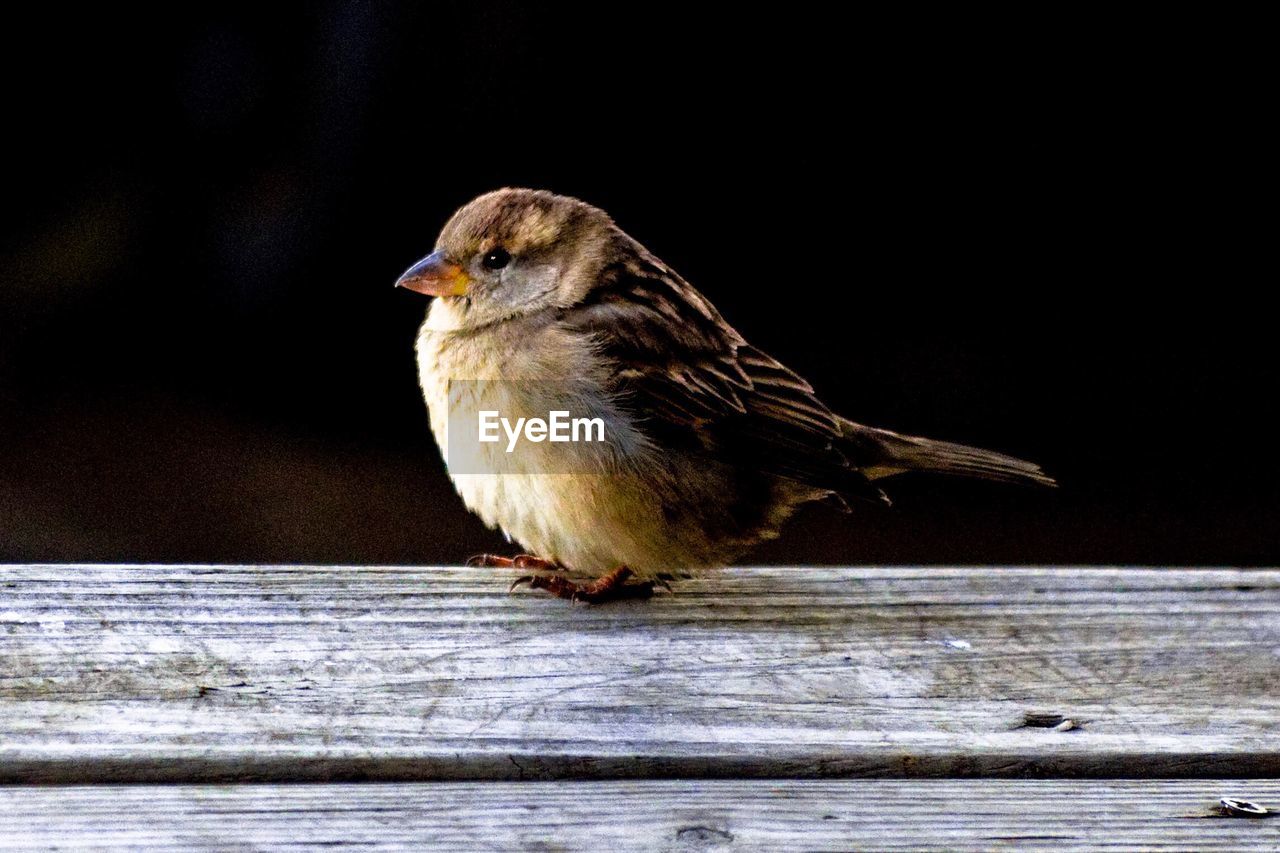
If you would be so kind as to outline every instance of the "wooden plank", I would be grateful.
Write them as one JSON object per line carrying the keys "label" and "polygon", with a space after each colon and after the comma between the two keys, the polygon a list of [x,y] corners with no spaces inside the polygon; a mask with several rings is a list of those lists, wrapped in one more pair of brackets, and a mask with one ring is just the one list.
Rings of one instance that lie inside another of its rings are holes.
{"label": "wooden plank", "polygon": [[1280,806],[1280,781],[1236,781],[792,780],[749,781],[647,781],[439,783],[338,785],[146,786],[0,788],[0,849],[169,849],[180,848],[257,849],[373,846],[418,849],[654,850],[734,849],[883,850],[1178,850],[1274,849],[1280,845],[1280,820],[1221,817],[1214,807],[1224,795]]}
{"label": "wooden plank", "polygon": [[[594,607],[505,591],[509,575],[498,571],[399,568],[14,566],[0,568],[0,781],[11,783],[739,777],[969,776],[1280,777],[1280,571],[1098,569],[740,569],[688,584],[650,601]],[[1027,712],[1049,712],[1081,724],[1069,731],[1023,726]]]}

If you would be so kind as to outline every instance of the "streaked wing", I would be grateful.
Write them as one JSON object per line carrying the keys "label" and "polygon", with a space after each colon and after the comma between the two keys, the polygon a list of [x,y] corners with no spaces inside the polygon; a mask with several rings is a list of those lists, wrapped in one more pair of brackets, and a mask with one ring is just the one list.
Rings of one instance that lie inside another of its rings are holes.
{"label": "streaked wing", "polygon": [[614,362],[617,387],[629,399],[642,425],[661,445],[700,451],[733,464],[792,479],[808,485],[874,501],[884,501],[883,493],[852,466],[836,445],[841,436],[840,420],[816,397],[806,380],[746,342],[692,286],[649,256],[618,262],[605,270],[597,287],[580,303],[564,311],[563,322],[594,337],[603,355]]}

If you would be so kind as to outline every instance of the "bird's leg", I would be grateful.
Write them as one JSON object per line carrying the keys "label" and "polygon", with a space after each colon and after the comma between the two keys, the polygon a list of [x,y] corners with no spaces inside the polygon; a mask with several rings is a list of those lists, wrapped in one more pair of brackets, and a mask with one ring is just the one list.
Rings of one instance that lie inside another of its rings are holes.
{"label": "bird's leg", "polygon": [[466,567],[531,569],[541,571],[562,571],[563,567],[555,563],[533,555],[521,554],[511,558],[490,554],[481,554],[469,558],[466,563]]}
{"label": "bird's leg", "polygon": [[596,604],[619,600],[652,597],[655,582],[627,583],[633,571],[625,566],[620,566],[607,574],[589,583],[579,584],[560,576],[529,575],[518,579],[511,585],[511,591],[525,583],[534,589],[543,589],[558,597],[572,601],[581,601]]}

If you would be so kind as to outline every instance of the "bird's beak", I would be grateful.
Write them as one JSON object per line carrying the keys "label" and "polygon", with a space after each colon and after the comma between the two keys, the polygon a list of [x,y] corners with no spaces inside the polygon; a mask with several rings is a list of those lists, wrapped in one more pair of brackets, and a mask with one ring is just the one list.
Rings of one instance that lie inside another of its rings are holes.
{"label": "bird's beak", "polygon": [[436,252],[419,261],[404,272],[396,282],[396,287],[403,287],[428,296],[465,296],[469,282],[469,278],[460,266],[450,261],[440,252]]}

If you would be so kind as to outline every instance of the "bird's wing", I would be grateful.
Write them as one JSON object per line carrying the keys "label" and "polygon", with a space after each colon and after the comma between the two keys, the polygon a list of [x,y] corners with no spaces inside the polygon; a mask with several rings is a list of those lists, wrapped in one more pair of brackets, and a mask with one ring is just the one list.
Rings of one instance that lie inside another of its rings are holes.
{"label": "bird's wing", "polygon": [[602,355],[613,362],[616,390],[630,403],[643,428],[662,444],[704,452],[746,468],[751,468],[845,495],[884,502],[884,494],[855,468],[837,446],[842,437],[840,419],[818,400],[805,380],[763,352],[749,345],[692,286],[650,256],[616,262],[605,269],[597,285],[581,302],[565,310],[562,321],[594,338]]}

